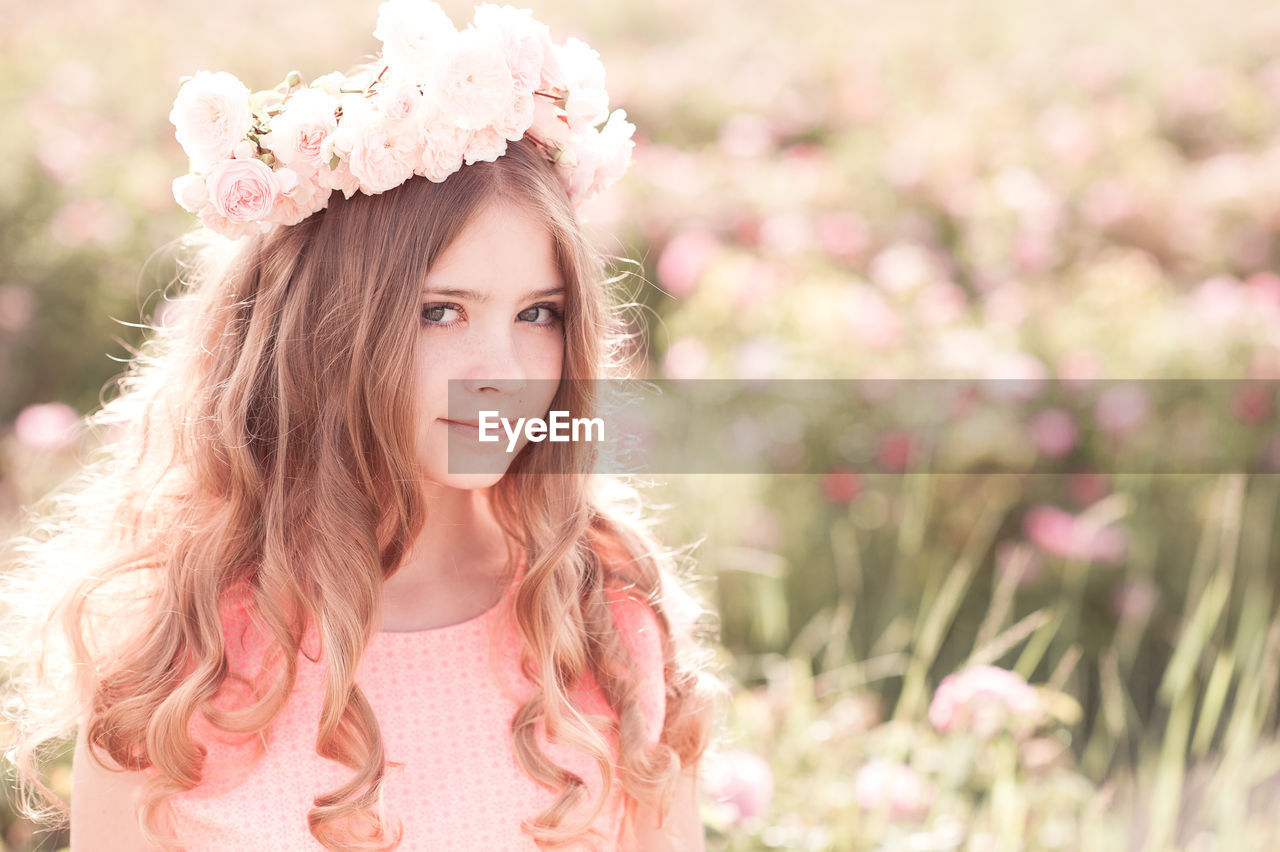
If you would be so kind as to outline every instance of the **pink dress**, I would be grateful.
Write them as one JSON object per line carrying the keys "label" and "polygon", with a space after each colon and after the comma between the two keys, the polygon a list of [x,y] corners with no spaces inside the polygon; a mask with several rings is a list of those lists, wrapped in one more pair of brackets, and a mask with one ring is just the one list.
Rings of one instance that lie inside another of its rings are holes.
{"label": "pink dress", "polygon": [[[404,763],[403,770],[391,769],[385,787],[385,807],[403,824],[402,850],[535,852],[538,847],[520,827],[521,819],[534,819],[556,796],[524,773],[514,755],[509,723],[521,702],[535,691],[518,669],[519,640],[512,614],[513,582],[497,606],[470,620],[433,630],[377,633],[362,659],[355,678],[378,716],[388,760]],[[242,780],[233,775],[247,764],[245,746],[223,741],[199,712],[192,720],[191,734],[209,749],[202,784],[171,799],[177,831],[187,852],[323,852],[324,848],[310,833],[306,817],[317,795],[332,791],[350,779],[352,770],[315,752],[324,678],[323,664],[299,655],[299,676],[292,697],[266,734],[267,751]],[[642,677],[636,693],[655,742],[664,719],[665,697],[659,629],[651,607],[612,591],[609,599],[624,642],[636,658]],[[577,850],[618,850],[622,815],[621,789],[616,779],[606,806],[594,825],[603,837],[587,835]],[[586,781],[593,805],[602,787],[599,769],[586,754],[547,742],[540,723],[538,740],[547,755]],[[262,646],[234,628],[228,632],[228,657],[233,670],[246,671]],[[573,697],[583,712],[613,716],[592,678]],[[229,627],[246,624],[243,607],[228,607]],[[303,645],[314,658],[319,643]]]}

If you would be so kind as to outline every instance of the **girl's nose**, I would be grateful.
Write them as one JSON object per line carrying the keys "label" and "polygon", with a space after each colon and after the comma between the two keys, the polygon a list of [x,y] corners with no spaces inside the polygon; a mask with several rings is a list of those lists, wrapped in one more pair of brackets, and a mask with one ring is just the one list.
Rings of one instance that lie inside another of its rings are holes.
{"label": "girl's nose", "polygon": [[484,338],[478,341],[474,353],[462,378],[465,389],[469,392],[475,393],[487,388],[510,394],[522,392],[526,386],[526,371],[519,355],[514,337],[514,327],[486,332],[479,332]]}

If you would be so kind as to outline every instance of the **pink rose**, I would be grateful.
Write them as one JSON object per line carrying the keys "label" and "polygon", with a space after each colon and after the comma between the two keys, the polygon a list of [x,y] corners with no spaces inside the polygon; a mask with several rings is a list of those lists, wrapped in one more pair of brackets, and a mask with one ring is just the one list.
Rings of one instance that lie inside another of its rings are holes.
{"label": "pink rose", "polygon": [[1067,559],[1115,564],[1123,560],[1127,550],[1128,538],[1123,528],[1113,525],[1093,527],[1080,517],[1051,506],[1036,506],[1027,512],[1023,522],[1024,532],[1035,545],[1045,552]]}
{"label": "pink rose", "polygon": [[472,132],[467,144],[464,154],[464,162],[469,165],[478,161],[492,162],[505,153],[508,145],[507,137],[495,129],[486,127]]}
{"label": "pink rose", "polygon": [[861,767],[855,779],[855,799],[863,810],[876,811],[886,807],[894,818],[919,819],[928,814],[937,795],[936,788],[910,766],[890,762],[880,759],[873,759]]}
{"label": "pink rose", "polygon": [[76,439],[79,423],[79,415],[68,404],[58,402],[29,405],[20,411],[14,423],[14,434],[19,444],[28,449],[40,451],[59,451],[71,447]]}
{"label": "pink rose", "polygon": [[1131,384],[1117,384],[1105,388],[1099,396],[1095,409],[1095,416],[1099,429],[1110,435],[1121,437],[1133,432],[1144,424],[1149,418],[1151,411],[1151,400],[1145,389],[1140,386]]}
{"label": "pink rose", "polygon": [[212,206],[219,215],[233,222],[246,223],[262,220],[271,210],[277,195],[277,183],[271,169],[258,159],[233,159],[220,162],[208,176],[207,185]]}
{"label": "pink rose", "polygon": [[438,184],[462,167],[464,154],[467,149],[471,132],[444,122],[432,122],[422,127],[423,149],[415,172]]}
{"label": "pink rose", "polygon": [[[286,225],[294,225],[313,213],[326,207],[332,192],[331,188],[323,186],[312,180],[300,180],[291,192],[278,194],[270,217],[271,221]],[[278,175],[283,173],[287,170],[281,170]]]}
{"label": "pink rose", "polygon": [[494,128],[509,141],[516,141],[523,137],[534,121],[535,99],[534,95],[516,93],[507,111]]}
{"label": "pink rose", "polygon": [[1051,458],[1059,458],[1070,452],[1076,445],[1078,433],[1075,422],[1070,413],[1061,408],[1054,407],[1041,410],[1032,417],[1029,425],[1034,443],[1041,454]]}
{"label": "pink rose", "polygon": [[[360,190],[370,194],[383,192],[401,184],[411,176],[420,158],[420,132],[407,133],[390,121],[376,108],[361,98],[354,98],[344,103],[344,113],[338,128],[333,134],[331,146],[333,153],[338,154]],[[338,176],[332,174],[321,182],[327,184]]]}
{"label": "pink rose", "polygon": [[403,121],[413,117],[422,101],[422,92],[416,84],[400,80],[381,92],[379,96],[379,108],[386,118],[395,121]]}
{"label": "pink rose", "polygon": [[458,33],[440,70],[438,96],[444,116],[462,129],[480,130],[500,119],[510,104],[514,91],[514,81],[506,63],[504,47],[493,32],[469,29]]}
{"label": "pink rose", "polygon": [[265,222],[237,222],[227,218],[218,213],[213,204],[208,204],[199,213],[200,220],[209,229],[226,237],[233,239],[262,232],[267,226]]}
{"label": "pink rose", "polygon": [[989,665],[973,666],[944,678],[935,693],[928,712],[929,721],[942,733],[960,730],[971,731],[986,740],[1008,727],[1021,735],[1038,724],[1044,709],[1038,692],[1017,673]]}
{"label": "pink rose", "polygon": [[193,171],[205,172],[230,155],[237,142],[242,141],[253,126],[249,89],[237,78],[226,72],[199,71],[180,87],[169,116],[177,139],[192,162]]}
{"label": "pink rose", "polygon": [[262,137],[261,144],[283,164],[313,171],[325,164],[321,153],[324,140],[337,129],[336,111],[338,104],[337,98],[319,89],[302,89],[290,96],[283,112],[271,119],[271,131]]}
{"label": "pink rose", "polygon": [[385,125],[373,124],[366,126],[365,131],[357,136],[348,159],[351,174],[358,180],[362,191],[373,194],[389,190],[408,180],[420,158],[420,154],[411,140],[392,132]]}
{"label": "pink rose", "polygon": [[740,749],[730,749],[708,761],[705,778],[707,793],[712,800],[731,806],[734,812],[734,821],[739,823],[744,820],[765,817],[772,802],[774,791],[774,776],[768,763],[756,754]]}

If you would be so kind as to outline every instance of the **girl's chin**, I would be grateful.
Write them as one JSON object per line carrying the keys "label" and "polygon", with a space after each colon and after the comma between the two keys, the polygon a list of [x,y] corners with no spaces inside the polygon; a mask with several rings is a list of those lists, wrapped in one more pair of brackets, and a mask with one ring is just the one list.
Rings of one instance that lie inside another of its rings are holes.
{"label": "girl's chin", "polygon": [[505,474],[501,473],[457,473],[435,476],[429,475],[425,477],[428,482],[441,487],[462,490],[478,490],[491,487],[501,480]]}

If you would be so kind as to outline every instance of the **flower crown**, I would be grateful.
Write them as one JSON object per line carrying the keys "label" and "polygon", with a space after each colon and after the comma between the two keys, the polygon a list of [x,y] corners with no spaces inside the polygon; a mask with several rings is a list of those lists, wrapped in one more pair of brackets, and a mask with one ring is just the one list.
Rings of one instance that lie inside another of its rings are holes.
{"label": "flower crown", "polygon": [[372,65],[348,76],[334,71],[304,86],[296,70],[274,89],[252,93],[231,73],[201,71],[183,78],[169,117],[178,140],[190,159],[190,173],[173,180],[174,199],[211,229],[231,238],[297,223],[327,205],[331,192],[380,194],[418,175],[440,183],[467,163],[495,160],[506,152],[508,142],[527,136],[549,152],[576,208],[621,177],[630,164],[634,127],[620,108],[610,114],[604,69],[595,50],[576,38],[553,45],[548,28],[533,18],[531,11],[485,3],[476,7],[471,25],[460,31],[433,0],[388,0],[381,5],[374,35],[383,45]]}

